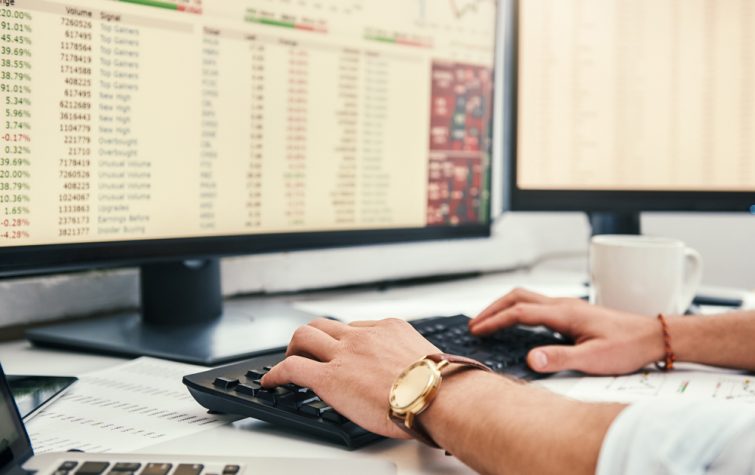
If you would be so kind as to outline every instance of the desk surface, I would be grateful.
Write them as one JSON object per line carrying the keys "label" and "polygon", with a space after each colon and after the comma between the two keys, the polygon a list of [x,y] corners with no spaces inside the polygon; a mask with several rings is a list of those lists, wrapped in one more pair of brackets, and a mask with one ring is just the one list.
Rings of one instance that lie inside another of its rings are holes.
{"label": "desk surface", "polygon": [[[444,456],[442,451],[431,449],[413,441],[382,441],[354,452],[349,452],[336,446],[281,431],[270,425],[248,419],[236,423],[151,447],[141,452],[150,453],[336,458],[367,457],[391,461],[397,464],[400,474],[441,473],[446,474],[471,473],[469,469],[454,458]],[[471,280],[384,291],[333,293],[326,297],[331,300],[341,298],[345,301],[390,301],[410,295],[433,304],[435,310],[441,297],[446,301],[456,293],[464,303],[448,311],[481,309],[496,297],[516,286],[526,286],[544,291],[573,293],[579,291],[583,276],[577,273],[543,272],[491,275]],[[72,353],[36,348],[24,341],[0,344],[0,361],[8,373],[23,374],[78,375],[123,363],[123,359]],[[564,392],[575,380],[564,376],[545,380],[544,385],[559,392]],[[412,317],[419,311],[415,301],[408,315],[400,315],[400,308],[390,316]],[[312,297],[286,297],[286,301],[293,302],[313,298]],[[363,314],[354,318],[361,319]]]}

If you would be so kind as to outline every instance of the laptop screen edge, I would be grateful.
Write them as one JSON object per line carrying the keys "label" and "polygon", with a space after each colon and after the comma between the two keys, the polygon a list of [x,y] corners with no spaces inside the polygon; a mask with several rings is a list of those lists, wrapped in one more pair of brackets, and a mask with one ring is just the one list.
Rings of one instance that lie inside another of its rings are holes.
{"label": "laptop screen edge", "polygon": [[6,439],[5,447],[0,446],[0,475],[9,475],[23,472],[22,465],[33,456],[33,449],[29,438],[10,390],[4,371],[0,363],[0,422],[5,418],[10,419],[11,427],[1,424],[6,427],[0,427],[0,444]]}

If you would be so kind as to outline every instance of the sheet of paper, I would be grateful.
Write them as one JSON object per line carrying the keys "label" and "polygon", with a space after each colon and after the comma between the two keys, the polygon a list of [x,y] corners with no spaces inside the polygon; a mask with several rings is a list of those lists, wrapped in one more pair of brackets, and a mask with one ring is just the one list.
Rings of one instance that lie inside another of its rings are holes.
{"label": "sheet of paper", "polygon": [[718,372],[694,371],[681,370],[665,373],[653,370],[631,375],[615,377],[589,377],[583,378],[573,386],[567,395],[576,399],[591,401],[607,401],[630,403],[656,398],[698,399],[733,401],[745,403],[755,403],[755,378],[743,375]]}
{"label": "sheet of paper", "polygon": [[184,375],[201,371],[207,368],[149,358],[140,358],[119,366],[85,375],[60,399],[30,421],[27,427],[36,453],[77,449],[89,452],[128,452],[220,426],[233,420],[233,418],[210,415],[191,396],[181,381]]}

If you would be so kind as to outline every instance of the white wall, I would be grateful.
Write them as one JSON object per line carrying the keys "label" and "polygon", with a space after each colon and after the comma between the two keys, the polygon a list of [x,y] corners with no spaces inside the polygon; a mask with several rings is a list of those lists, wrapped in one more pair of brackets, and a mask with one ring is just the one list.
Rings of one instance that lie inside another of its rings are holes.
{"label": "white wall", "polygon": [[696,214],[684,215],[662,214],[651,214],[643,219],[644,233],[649,234],[677,237],[685,241],[689,245],[701,252],[704,260],[705,275],[704,282],[709,285],[731,286],[755,290],[755,216],[726,214]]}

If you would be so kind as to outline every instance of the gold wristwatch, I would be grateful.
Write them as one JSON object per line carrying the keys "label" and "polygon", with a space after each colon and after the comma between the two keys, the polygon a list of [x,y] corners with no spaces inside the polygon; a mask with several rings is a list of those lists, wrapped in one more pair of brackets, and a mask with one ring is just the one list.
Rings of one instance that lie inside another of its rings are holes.
{"label": "gold wristwatch", "polygon": [[460,369],[473,368],[491,371],[488,367],[474,360],[458,356],[443,354],[433,354],[425,357],[406,368],[397,378],[391,388],[389,418],[403,430],[414,438],[435,448],[439,448],[416,418],[420,414],[428,408],[438,393],[442,380],[441,370],[451,364],[461,365]]}

